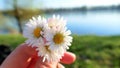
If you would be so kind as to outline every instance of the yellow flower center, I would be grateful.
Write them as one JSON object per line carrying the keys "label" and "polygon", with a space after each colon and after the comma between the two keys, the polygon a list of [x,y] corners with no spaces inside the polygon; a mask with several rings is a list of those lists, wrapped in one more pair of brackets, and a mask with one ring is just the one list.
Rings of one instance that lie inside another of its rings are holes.
{"label": "yellow flower center", "polygon": [[63,34],[59,33],[58,33],[55,35],[54,36],[53,40],[55,44],[60,44],[64,41],[64,37]]}
{"label": "yellow flower center", "polygon": [[35,28],[33,33],[36,38],[38,38],[42,35],[39,33],[43,30],[39,27],[38,27],[36,28]]}
{"label": "yellow flower center", "polygon": [[50,51],[49,46],[45,46],[45,49],[49,52],[51,52],[51,49]]}

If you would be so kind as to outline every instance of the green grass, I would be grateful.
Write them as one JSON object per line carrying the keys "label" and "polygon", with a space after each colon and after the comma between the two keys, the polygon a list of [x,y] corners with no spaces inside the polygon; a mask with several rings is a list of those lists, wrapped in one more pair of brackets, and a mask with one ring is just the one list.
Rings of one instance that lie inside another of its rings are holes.
{"label": "green grass", "polygon": [[[73,64],[69,65],[65,65],[66,67],[67,68],[119,68],[120,66],[120,36],[85,36],[73,35],[73,39],[74,37],[72,45],[69,50],[70,51],[76,54],[77,58],[77,59]],[[12,49],[13,47],[13,49],[18,45],[24,42],[26,40],[20,35],[0,35],[0,44],[5,44],[11,46]]]}
{"label": "green grass", "polygon": [[16,36],[15,34],[11,35],[13,34],[9,35],[5,34],[7,35],[0,35],[0,44],[4,44],[11,47],[12,49],[16,48],[16,46],[22,43],[24,43],[25,39],[25,38],[22,37],[24,36],[17,34]]}

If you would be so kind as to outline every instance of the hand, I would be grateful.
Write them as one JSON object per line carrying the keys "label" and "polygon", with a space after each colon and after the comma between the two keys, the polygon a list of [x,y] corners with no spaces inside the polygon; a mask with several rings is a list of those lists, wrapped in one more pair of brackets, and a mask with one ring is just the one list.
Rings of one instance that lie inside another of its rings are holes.
{"label": "hand", "polygon": [[[19,46],[5,59],[5,60],[2,64],[0,68],[63,68],[65,67],[58,62],[52,62],[50,63],[46,62],[42,62],[42,57],[38,57],[37,54],[36,50],[34,50],[36,49],[29,46],[26,45],[28,44],[23,44]],[[70,64],[74,62],[76,58],[77,57],[73,54],[69,52],[66,52],[63,57],[60,61],[62,63],[66,64]]]}

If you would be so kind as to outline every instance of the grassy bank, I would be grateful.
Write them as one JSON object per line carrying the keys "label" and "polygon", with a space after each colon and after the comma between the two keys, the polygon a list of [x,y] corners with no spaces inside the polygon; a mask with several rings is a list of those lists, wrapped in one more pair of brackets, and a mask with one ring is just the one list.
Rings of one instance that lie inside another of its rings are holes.
{"label": "grassy bank", "polygon": [[[120,66],[120,36],[106,36],[108,37],[104,36],[85,36],[73,35],[74,38],[73,41],[72,45],[69,50],[70,51],[76,54],[77,58],[77,59],[73,64],[69,65],[65,65],[66,67],[67,68],[119,68]],[[18,45],[24,42],[25,39],[20,35],[0,35],[0,44],[5,44],[9,46],[13,49]]]}

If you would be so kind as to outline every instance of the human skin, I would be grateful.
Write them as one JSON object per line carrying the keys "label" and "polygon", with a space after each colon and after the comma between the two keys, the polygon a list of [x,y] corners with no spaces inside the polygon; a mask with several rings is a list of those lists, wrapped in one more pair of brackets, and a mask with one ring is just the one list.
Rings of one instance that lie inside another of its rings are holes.
{"label": "human skin", "polygon": [[67,52],[64,53],[64,55],[60,61],[61,62],[46,62],[48,61],[42,62],[42,57],[38,57],[37,54],[37,50],[36,52],[35,47],[31,47],[26,44],[22,44],[16,48],[4,61],[0,67],[1,68],[63,68],[63,65],[59,64],[61,63],[66,64],[70,64],[74,62],[76,58],[76,57],[73,53]]}

